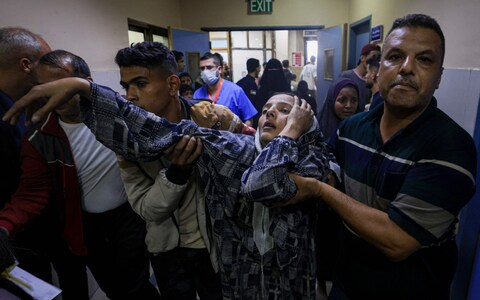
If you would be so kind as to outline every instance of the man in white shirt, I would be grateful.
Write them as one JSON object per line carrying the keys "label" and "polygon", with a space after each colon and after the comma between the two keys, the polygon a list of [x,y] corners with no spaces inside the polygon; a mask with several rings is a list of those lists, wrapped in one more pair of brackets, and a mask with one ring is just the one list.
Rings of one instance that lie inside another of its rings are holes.
{"label": "man in white shirt", "polygon": [[316,59],[315,55],[310,57],[310,62],[306,64],[303,68],[300,76],[300,80],[302,80],[306,81],[308,85],[309,93],[315,98],[316,98],[316,94],[317,74],[317,66],[315,65]]}

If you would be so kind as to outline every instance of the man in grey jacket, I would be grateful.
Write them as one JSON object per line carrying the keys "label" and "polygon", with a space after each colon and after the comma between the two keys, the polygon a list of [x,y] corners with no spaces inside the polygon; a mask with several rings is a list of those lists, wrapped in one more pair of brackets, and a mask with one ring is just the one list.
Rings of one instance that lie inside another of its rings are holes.
{"label": "man in grey jacket", "polygon": [[[211,226],[205,207],[203,190],[199,185],[197,173],[193,167],[181,167],[181,165],[191,163],[201,150],[198,146],[191,156],[175,155],[185,147],[193,147],[194,143],[185,139],[159,159],[149,162],[133,162],[118,156],[121,173],[129,200],[134,210],[147,221],[147,234],[146,241],[151,257],[151,262],[163,299],[195,299],[197,293],[203,299],[222,299],[218,270],[217,256],[210,232]],[[202,126],[241,131],[246,129],[239,119],[222,106],[215,106],[208,101],[189,101],[178,96],[180,82],[174,56],[166,47],[159,43],[144,42],[118,51],[115,61],[120,66],[121,84],[125,89],[127,99],[142,108],[175,123],[179,122],[183,119],[192,119]]]}

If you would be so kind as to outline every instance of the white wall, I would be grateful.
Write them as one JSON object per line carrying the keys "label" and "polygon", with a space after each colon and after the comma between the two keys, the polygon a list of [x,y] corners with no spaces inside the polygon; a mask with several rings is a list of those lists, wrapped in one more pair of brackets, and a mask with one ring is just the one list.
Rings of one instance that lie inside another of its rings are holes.
{"label": "white wall", "polygon": [[480,95],[480,78],[479,74],[480,60],[480,41],[478,33],[480,26],[480,19],[478,15],[480,11],[480,0],[458,0],[454,1],[442,0],[405,0],[401,1],[395,0],[350,0],[349,23],[357,21],[367,16],[372,15],[372,26],[384,25],[385,36],[395,18],[411,13],[421,13],[429,15],[436,19],[445,35],[446,43],[446,49],[444,65],[445,69],[439,89],[435,93],[440,108],[473,135],[477,115],[478,103]]}
{"label": "white wall", "polygon": [[351,0],[274,0],[273,5],[272,14],[260,15],[250,15],[247,13],[248,3],[246,0],[229,0],[225,1],[217,0],[180,0],[182,9],[182,19],[184,26],[194,29],[198,29],[202,27],[251,26],[285,26],[308,25],[326,25],[326,27],[337,25],[347,20],[348,16],[348,5]]}
{"label": "white wall", "polygon": [[117,1],[111,0],[103,0],[99,1],[89,0],[78,1],[74,0],[1,0],[0,11],[0,26],[20,26],[42,35],[53,49],[63,49],[74,53],[84,58],[91,68],[96,81],[102,84],[108,85],[118,90],[120,87],[118,83],[118,68],[114,62],[114,57],[118,49],[128,46],[128,28],[127,17],[143,21],[161,27],[175,26],[179,27],[181,23],[180,5],[178,1],[165,1],[143,0],[133,1],[121,0]]}
{"label": "white wall", "polygon": [[386,32],[390,29],[394,19],[410,13],[420,13],[427,14],[436,19],[442,28],[446,39],[446,46],[445,67],[450,68],[480,68],[480,41],[478,33],[480,26],[480,1],[476,0],[400,0],[350,0],[350,5],[348,22],[352,23],[372,14],[372,26],[383,24]]}
{"label": "white wall", "polygon": [[289,50],[289,39],[288,41],[289,36],[288,31],[284,30],[280,31],[275,31],[275,37],[276,49],[275,47],[276,53],[276,58],[281,61],[285,59],[291,60],[291,56]]}

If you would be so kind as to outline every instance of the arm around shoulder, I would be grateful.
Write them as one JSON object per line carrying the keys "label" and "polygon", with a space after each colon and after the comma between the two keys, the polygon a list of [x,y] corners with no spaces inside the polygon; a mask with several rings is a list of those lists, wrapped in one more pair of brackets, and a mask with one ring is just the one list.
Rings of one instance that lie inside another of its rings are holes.
{"label": "arm around shoulder", "polygon": [[312,178],[306,178],[290,174],[291,177],[302,190],[294,199],[301,201],[304,197],[315,198],[325,202],[338,213],[345,223],[361,237],[378,249],[387,257],[393,261],[401,261],[405,259],[420,248],[420,243],[391,220],[385,212],[367,206],[359,202],[333,187],[328,184]]}

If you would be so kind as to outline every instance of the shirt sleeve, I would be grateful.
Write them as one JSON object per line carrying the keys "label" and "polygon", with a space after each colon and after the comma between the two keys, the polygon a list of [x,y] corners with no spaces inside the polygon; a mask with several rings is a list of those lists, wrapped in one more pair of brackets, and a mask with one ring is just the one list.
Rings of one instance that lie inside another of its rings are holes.
{"label": "shirt sleeve", "polygon": [[390,218],[422,244],[426,246],[437,243],[454,236],[454,226],[457,216],[461,209],[473,195],[475,188],[475,176],[472,172],[469,165],[474,165],[471,153],[462,149],[455,151],[451,149],[445,155],[444,159],[420,160],[405,173],[386,173],[380,196],[385,196],[388,191],[398,191],[394,201],[390,203],[387,211]]}
{"label": "shirt sleeve", "polygon": [[240,89],[238,95],[239,93],[238,98],[239,116],[242,120],[244,122],[253,118],[258,113],[256,109],[250,100],[242,89]]}
{"label": "shirt sleeve", "polygon": [[171,182],[167,179],[165,173],[166,169],[158,161],[141,164],[144,166],[149,164],[151,168],[157,171],[153,176],[149,176],[150,172],[139,165],[139,163],[128,161],[122,157],[118,157],[118,161],[124,186],[130,203],[134,211],[138,214],[145,220],[151,222],[162,222],[171,217],[172,212],[177,209],[189,184],[178,185]]}
{"label": "shirt sleeve", "polygon": [[12,197],[10,202],[7,202],[4,207],[0,212],[0,226],[4,227],[10,232],[16,232],[24,229],[38,216],[42,213],[47,205],[52,192],[52,175],[49,168],[44,160],[26,139],[23,140],[21,155],[22,167],[22,174],[19,187]]}
{"label": "shirt sleeve", "polygon": [[[81,100],[82,118],[83,122],[88,126],[100,142],[129,161],[152,161],[160,158],[164,149],[179,141],[183,136],[188,135],[202,139],[204,149],[197,164],[201,166],[202,178],[204,182],[214,181],[214,185],[223,185],[223,189],[230,186],[233,180],[239,181],[243,172],[253,161],[255,150],[252,136],[241,134],[234,134],[229,132],[200,127],[190,120],[183,120],[177,124],[171,123],[164,119],[135,106],[112,90],[92,83],[91,101]],[[240,191],[232,188],[231,193],[237,193]]]}
{"label": "shirt sleeve", "polygon": [[194,92],[193,99],[208,99],[208,93],[206,93],[206,86],[202,86]]}
{"label": "shirt sleeve", "polygon": [[91,90],[91,102],[86,100],[81,101],[81,113],[83,122],[87,125],[101,143],[127,159],[133,161],[149,161],[157,159],[162,155],[164,149],[177,142],[185,135],[193,136],[202,134],[195,123],[189,120],[182,120],[179,124],[170,123],[166,119],[159,117],[152,113],[145,111],[130,103],[113,90],[92,83]]}
{"label": "shirt sleeve", "polygon": [[[329,162],[330,153],[327,151],[326,146],[320,139],[308,139],[308,136],[296,141],[287,137],[279,136],[270,142],[260,153],[252,165],[245,173],[242,178],[242,192],[246,198],[252,201],[264,203],[266,205],[273,205],[288,201],[296,194],[297,188],[293,180],[288,176],[287,172],[289,172],[303,176],[313,177],[323,181],[326,179],[330,165]],[[320,131],[309,134],[312,135],[320,135]]]}

